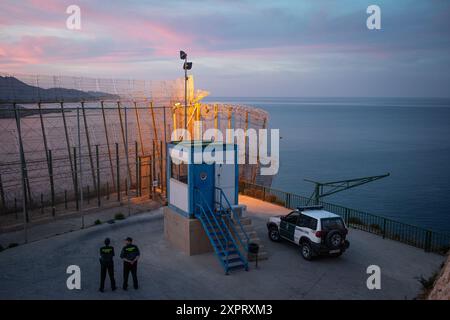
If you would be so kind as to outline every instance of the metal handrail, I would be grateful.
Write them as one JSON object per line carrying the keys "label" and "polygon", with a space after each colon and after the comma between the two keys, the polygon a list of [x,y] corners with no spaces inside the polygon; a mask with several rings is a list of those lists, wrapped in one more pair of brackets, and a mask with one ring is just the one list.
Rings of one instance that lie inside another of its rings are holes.
{"label": "metal handrail", "polygon": [[[204,203],[211,214],[217,225],[226,242],[226,248],[228,248],[228,239],[221,227],[220,224],[206,200],[204,196],[200,191],[198,188],[194,188],[194,189],[201,197],[203,203]],[[227,259],[228,257],[228,251],[226,250],[224,250],[224,254],[225,252]],[[232,238],[231,235],[229,236]],[[234,243],[234,239],[231,240],[233,240]],[[219,242],[221,242],[220,239]],[[206,213],[205,214],[207,217]]]}
{"label": "metal handrail", "polygon": [[[387,217],[376,215],[334,204],[321,201],[319,204],[323,205],[326,210],[333,212],[343,217],[347,224],[352,227],[360,230],[380,235],[384,238],[388,238],[393,240],[424,249],[426,251],[445,253],[450,247],[450,234],[446,233],[442,233],[394,220]],[[295,208],[299,202],[305,202],[309,199],[303,196],[264,186],[245,181],[240,181],[240,193],[247,189],[261,192],[261,195],[256,194],[252,196],[266,201],[275,202],[287,208]],[[268,197],[274,197],[273,201],[268,199]]]}
{"label": "metal handrail", "polygon": [[[229,239],[227,239],[227,248],[228,246],[228,240],[230,239],[237,250],[238,254],[243,261],[247,262],[247,260],[243,257],[235,240],[227,224],[225,223],[224,222],[224,226]],[[206,201],[203,194],[202,194],[198,188],[194,188],[200,195],[203,201],[206,205],[206,206],[211,213],[214,219],[218,225],[220,230],[222,231],[222,227],[221,229],[219,222],[217,220],[216,216]]]}
{"label": "metal handrail", "polygon": [[234,232],[236,235],[242,246],[247,252],[248,250],[248,245],[250,241],[250,239],[241,222],[239,218],[236,214],[232,207],[223,190],[219,187],[215,187],[215,189],[219,190],[220,194],[220,202],[218,203],[223,210],[224,207],[222,203],[222,198],[224,198],[229,207],[229,209],[233,214],[233,215],[246,239],[247,243],[247,246],[244,246],[243,242],[241,238],[238,234],[236,229],[234,226],[233,221],[230,221],[230,216],[229,218],[228,214],[224,214],[227,218],[232,227]]}

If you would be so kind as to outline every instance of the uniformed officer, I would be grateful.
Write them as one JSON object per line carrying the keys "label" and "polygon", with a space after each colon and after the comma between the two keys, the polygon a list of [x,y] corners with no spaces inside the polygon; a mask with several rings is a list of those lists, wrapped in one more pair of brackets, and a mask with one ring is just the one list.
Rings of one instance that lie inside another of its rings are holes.
{"label": "uniformed officer", "polygon": [[110,239],[106,238],[104,241],[105,246],[100,248],[100,257],[101,273],[100,286],[99,291],[102,292],[104,291],[104,287],[106,275],[107,271],[108,272],[111,284],[112,291],[116,290],[116,285],[114,275],[114,263],[113,258],[115,254],[114,249],[110,244]]}
{"label": "uniformed officer", "polygon": [[132,238],[128,237],[125,240],[125,245],[122,250],[120,256],[124,261],[123,268],[123,289],[127,291],[129,273],[131,272],[133,280],[134,289],[138,289],[137,270],[137,263],[140,256],[140,252],[137,246],[132,243]]}

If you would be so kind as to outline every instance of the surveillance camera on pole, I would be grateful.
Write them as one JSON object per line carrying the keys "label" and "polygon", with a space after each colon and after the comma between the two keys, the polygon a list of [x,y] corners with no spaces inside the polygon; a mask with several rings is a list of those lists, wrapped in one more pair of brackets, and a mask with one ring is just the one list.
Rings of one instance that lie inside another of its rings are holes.
{"label": "surveillance camera on pole", "polygon": [[185,70],[185,97],[184,112],[184,116],[185,130],[187,130],[187,82],[188,78],[187,74],[187,70],[191,70],[192,68],[192,62],[188,62],[187,59],[187,53],[181,50],[180,53],[180,59],[183,60],[184,60],[183,67],[184,72]]}

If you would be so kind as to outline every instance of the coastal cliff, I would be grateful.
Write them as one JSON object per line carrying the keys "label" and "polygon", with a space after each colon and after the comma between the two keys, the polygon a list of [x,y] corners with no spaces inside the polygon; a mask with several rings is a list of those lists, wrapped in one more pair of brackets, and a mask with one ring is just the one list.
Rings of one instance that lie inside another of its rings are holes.
{"label": "coastal cliff", "polygon": [[450,300],[450,254],[447,255],[447,260],[434,284],[433,288],[430,292],[427,298],[429,300]]}

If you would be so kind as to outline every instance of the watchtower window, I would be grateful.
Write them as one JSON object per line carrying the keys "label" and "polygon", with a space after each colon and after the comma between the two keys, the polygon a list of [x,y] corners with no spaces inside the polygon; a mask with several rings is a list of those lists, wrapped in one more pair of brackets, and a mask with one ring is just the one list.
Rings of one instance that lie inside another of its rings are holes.
{"label": "watchtower window", "polygon": [[172,162],[171,165],[171,178],[172,178],[183,183],[187,184],[188,180],[188,168],[186,163],[176,164]]}

